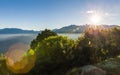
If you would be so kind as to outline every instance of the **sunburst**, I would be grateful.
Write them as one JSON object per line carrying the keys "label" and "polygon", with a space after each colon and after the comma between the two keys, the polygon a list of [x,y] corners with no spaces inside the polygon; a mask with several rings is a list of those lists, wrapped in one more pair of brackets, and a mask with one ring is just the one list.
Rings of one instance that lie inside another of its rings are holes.
{"label": "sunburst", "polygon": [[97,25],[99,25],[101,20],[101,16],[97,14],[93,14],[90,19],[92,24]]}

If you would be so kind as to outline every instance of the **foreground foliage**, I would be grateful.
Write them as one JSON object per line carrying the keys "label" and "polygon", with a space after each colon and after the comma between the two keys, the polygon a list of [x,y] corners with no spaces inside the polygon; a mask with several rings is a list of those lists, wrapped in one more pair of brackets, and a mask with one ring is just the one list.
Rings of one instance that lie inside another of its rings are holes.
{"label": "foreground foliage", "polygon": [[[36,62],[34,68],[32,68],[32,70],[25,74],[22,75],[39,75],[39,74],[46,75],[65,75],[69,70],[73,68],[78,68],[82,66],[91,64],[93,65],[99,63],[100,67],[109,72],[109,71],[113,70],[113,72],[113,73],[117,73],[119,70],[117,65],[119,65],[119,61],[120,59],[110,60],[106,62],[105,60],[107,60],[111,58],[113,58],[113,59],[120,55],[120,28],[118,28],[106,29],[100,26],[95,26],[97,27],[92,26],[94,27],[90,27],[83,33],[84,34],[75,41],[72,40],[67,38],[68,37],[59,36],[55,33],[49,30],[42,31],[40,34],[38,34],[37,38],[32,41],[31,44],[31,49],[29,49],[33,51],[29,52],[32,54],[33,52],[36,56]],[[14,73],[6,69],[6,70],[9,75],[13,75]],[[3,70],[0,70],[0,71],[2,75],[6,75]],[[1,63],[3,67],[6,64],[2,62]],[[80,68],[79,70],[75,69],[74,72],[81,70]],[[5,66],[4,68],[6,68]],[[112,69],[116,69],[114,70]],[[68,72],[67,74],[69,74]],[[23,74],[19,74],[21,75]]]}
{"label": "foreground foliage", "polygon": [[34,39],[31,43],[31,48],[34,49],[37,47],[38,43],[39,42],[50,36],[57,36],[57,34],[56,33],[51,31],[52,30],[45,29],[45,30],[38,34],[39,35],[35,38],[37,39]]}
{"label": "foreground foliage", "polygon": [[34,68],[39,69],[39,72],[37,72],[35,71],[36,74],[41,73],[40,71],[42,71],[42,72],[47,70],[48,72],[49,70],[48,74],[50,74],[50,72],[55,72],[53,71],[57,68],[58,69],[62,68],[62,70],[64,66],[67,66],[68,60],[69,62],[71,55],[70,57],[72,50],[72,49],[74,45],[74,41],[67,38],[68,37],[58,36],[53,36],[46,38],[40,42],[39,41],[38,45],[35,50],[37,55],[37,60],[36,67]]}
{"label": "foreground foliage", "polygon": [[78,60],[78,64],[80,64],[80,63],[84,65],[89,64],[95,64],[102,61],[106,60],[106,59],[115,57],[119,55],[120,53],[120,29],[118,28],[109,29],[105,29],[101,27],[96,27],[98,28],[90,28],[87,30],[86,31],[83,37],[80,37],[77,42],[77,44],[75,50],[75,54],[76,58],[75,60],[79,59]]}

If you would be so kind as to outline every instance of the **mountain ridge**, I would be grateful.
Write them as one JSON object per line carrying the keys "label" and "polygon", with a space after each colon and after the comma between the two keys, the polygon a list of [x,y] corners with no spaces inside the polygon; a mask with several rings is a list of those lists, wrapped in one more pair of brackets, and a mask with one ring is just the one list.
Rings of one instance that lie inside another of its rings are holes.
{"label": "mountain ridge", "polygon": [[[61,28],[57,29],[53,29],[52,31],[58,33],[81,33],[85,31],[90,25],[67,25],[69,26],[65,26]],[[17,28],[3,28],[5,29],[0,29],[0,34],[37,34],[41,32],[41,31],[27,30],[25,30]],[[109,28],[120,27],[119,25],[99,25],[102,26],[105,28]]]}
{"label": "mountain ridge", "polygon": [[[68,25],[70,26],[65,26],[61,28],[57,29],[53,29],[54,32],[59,33],[81,33],[85,31],[89,26],[93,26],[91,25]],[[120,27],[119,25],[97,25],[105,28],[109,28]]]}
{"label": "mountain ridge", "polygon": [[25,30],[17,28],[3,28],[5,29],[0,29],[0,34],[30,34],[39,33],[39,31],[29,30]]}

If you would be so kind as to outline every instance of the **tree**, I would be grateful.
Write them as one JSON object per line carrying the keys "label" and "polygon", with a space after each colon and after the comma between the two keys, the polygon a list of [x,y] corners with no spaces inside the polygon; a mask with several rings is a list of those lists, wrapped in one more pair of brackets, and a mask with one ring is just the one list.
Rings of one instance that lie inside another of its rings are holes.
{"label": "tree", "polygon": [[38,41],[38,46],[37,46],[35,51],[36,51],[37,60],[36,65],[32,71],[32,72],[30,73],[39,74],[42,72],[42,74],[46,73],[50,75],[52,73],[53,75],[54,71],[56,74],[58,71],[58,70],[62,70],[63,71],[59,71],[60,72],[59,74],[63,72],[64,69],[68,68],[65,66],[68,65],[67,63],[71,56],[71,52],[74,50],[72,49],[74,45],[74,41],[67,38],[68,37],[58,36],[51,36],[47,38],[46,38],[43,40],[39,42]]}
{"label": "tree", "polygon": [[37,46],[38,42],[39,42],[50,36],[57,36],[57,34],[56,33],[51,31],[52,30],[45,29],[45,30],[38,34],[39,35],[35,38],[37,39],[34,39],[31,43],[31,45],[30,45],[32,49],[35,49]]}
{"label": "tree", "polygon": [[49,37],[38,43],[38,47],[36,49],[37,56],[41,62],[45,62],[58,63],[64,62],[69,56],[69,54],[72,50],[72,48],[74,45],[74,41],[67,38],[68,37],[56,36],[52,36],[50,37]]}
{"label": "tree", "polygon": [[[108,29],[102,28],[98,26],[97,28],[88,28],[85,32],[83,37],[81,37],[78,39],[74,54],[75,56],[74,60],[76,61],[75,62],[85,65],[88,64],[94,64],[100,62],[109,58],[112,58],[118,56],[120,53],[120,39],[119,41],[120,35],[120,29],[118,28],[114,28]],[[79,60],[79,61],[77,61],[75,60]],[[81,59],[83,61],[80,61]]]}

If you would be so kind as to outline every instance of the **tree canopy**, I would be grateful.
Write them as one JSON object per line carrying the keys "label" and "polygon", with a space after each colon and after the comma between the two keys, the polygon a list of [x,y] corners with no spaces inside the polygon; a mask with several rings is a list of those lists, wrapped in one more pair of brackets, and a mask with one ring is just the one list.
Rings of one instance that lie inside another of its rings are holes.
{"label": "tree canopy", "polygon": [[35,38],[37,39],[34,39],[31,43],[31,45],[30,45],[32,49],[35,49],[37,46],[38,42],[39,42],[46,38],[50,36],[57,36],[57,34],[56,33],[51,31],[52,30],[46,29],[45,30],[38,34],[39,35]]}

